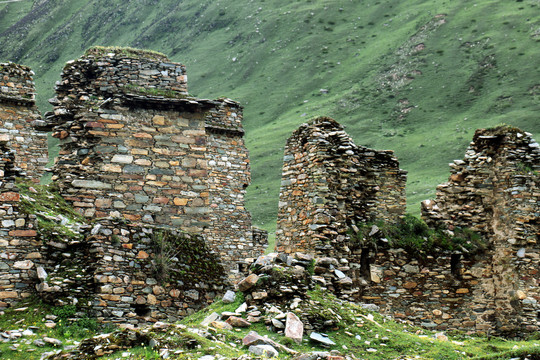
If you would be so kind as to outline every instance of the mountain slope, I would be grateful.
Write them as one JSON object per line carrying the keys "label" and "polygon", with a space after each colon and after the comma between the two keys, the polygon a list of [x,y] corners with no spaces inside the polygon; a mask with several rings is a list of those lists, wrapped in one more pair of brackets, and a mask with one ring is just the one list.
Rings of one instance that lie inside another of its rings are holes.
{"label": "mountain slope", "polygon": [[187,64],[190,92],[201,97],[228,96],[244,103],[247,142],[252,158],[253,184],[248,190],[248,204],[256,223],[270,230],[275,226],[283,146],[286,139],[299,124],[317,115],[328,115],[343,123],[358,144],[378,148],[394,149],[404,169],[409,171],[408,191],[410,211],[418,213],[419,201],[433,195],[436,185],[448,177],[447,162],[461,157],[476,128],[508,123],[523,128],[540,138],[540,121],[536,118],[540,105],[540,69],[537,65],[540,36],[540,4],[537,0],[497,1],[395,0],[352,1],[348,0],[326,0],[286,1],[282,0],[208,1],[139,0],[125,1],[42,0],[24,1],[0,5],[0,59],[28,64],[35,70],[41,110],[47,110],[46,99],[53,95],[53,86],[65,61],[80,56],[85,49],[93,45],[129,46],[152,49],[168,54],[171,59]]}

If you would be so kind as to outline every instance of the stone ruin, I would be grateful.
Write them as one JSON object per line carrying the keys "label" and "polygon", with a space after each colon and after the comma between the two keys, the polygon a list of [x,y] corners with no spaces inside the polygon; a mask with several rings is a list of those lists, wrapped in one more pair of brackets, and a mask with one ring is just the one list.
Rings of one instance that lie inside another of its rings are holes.
{"label": "stone ruin", "polygon": [[288,253],[295,252],[306,252],[326,256],[350,256],[350,250],[346,245],[350,230],[354,225],[380,219],[393,222],[405,214],[406,201],[405,194],[406,172],[400,168],[396,158],[390,150],[379,151],[355,145],[341,125],[331,118],[321,117],[300,126],[288,140],[285,149],[276,235],[277,241],[277,250]]}
{"label": "stone ruin", "polygon": [[16,153],[14,166],[20,169],[22,176],[26,175],[34,181],[38,182],[48,161],[47,134],[39,130],[39,126],[44,125],[35,103],[35,86],[33,80],[33,71],[28,67],[12,63],[0,63],[0,140],[10,149]]}
{"label": "stone ruin", "polygon": [[62,79],[56,88],[57,96],[49,101],[55,106],[53,112],[48,114],[46,119],[60,143],[60,153],[55,163],[53,180],[59,186],[61,195],[70,202],[77,211],[89,218],[113,217],[126,219],[137,223],[163,225],[194,233],[203,234],[224,261],[228,270],[236,271],[239,261],[262,253],[266,245],[266,237],[254,236],[250,213],[244,207],[245,190],[251,182],[248,151],[243,141],[242,108],[238,103],[228,99],[211,100],[199,99],[188,96],[186,71],[183,65],[170,62],[165,56],[150,52],[140,52],[126,55],[124,50],[112,51],[94,48],[78,60],[69,62],[63,70]]}
{"label": "stone ruin", "polygon": [[[438,187],[436,200],[422,202],[422,215],[431,227],[444,229],[450,234],[462,228],[469,228],[482,235],[487,247],[473,253],[464,248],[454,251],[441,249],[437,254],[420,254],[409,249],[391,248],[375,227],[369,235],[377,246],[355,247],[344,241],[348,235],[357,231],[360,224],[381,221],[395,223],[404,213],[404,173],[391,153],[356,147],[338,124],[327,118],[319,118],[308,124],[303,124],[288,140],[285,151],[277,234],[278,250],[298,257],[299,251],[320,257],[315,264],[316,270],[313,280],[342,298],[375,304],[382,312],[423,327],[441,330],[461,330],[506,335],[534,332],[540,329],[539,223],[539,196],[538,185],[540,166],[540,149],[530,134],[514,128],[506,127],[477,131],[464,160],[457,160],[451,165],[452,171],[449,182]],[[331,277],[321,277],[316,268],[320,261],[330,263]],[[336,258],[324,260],[326,255]]]}
{"label": "stone ruin", "polygon": [[529,134],[519,129],[507,126],[502,126],[495,128],[477,130],[463,160],[456,160],[450,164],[451,174],[448,182],[438,186],[435,200],[427,200],[422,203],[422,215],[428,225],[450,229],[467,227],[483,235],[489,241],[489,246],[482,259],[465,269],[476,282],[471,290],[472,294],[468,307],[477,320],[476,327],[482,329],[487,326],[480,323],[490,323],[492,327],[503,332],[517,330],[537,331],[540,327],[540,244],[540,147]]}
{"label": "stone ruin", "polygon": [[[5,307],[37,292],[40,297],[59,304],[73,302],[95,315],[100,321],[136,324],[147,321],[178,319],[211,303],[237,275],[239,265],[246,258],[258,257],[266,247],[267,233],[252,227],[250,214],[244,207],[244,192],[250,181],[249,157],[243,140],[242,107],[230,99],[208,100],[192,98],[187,92],[187,79],[184,65],[171,62],[163,55],[139,50],[92,48],[78,60],[68,62],[57,85],[57,96],[50,101],[55,107],[42,121],[34,102],[35,92],[30,69],[19,65],[3,64],[0,100],[1,201],[0,258],[0,306]],[[76,221],[43,213],[29,215],[23,211],[15,178],[22,177],[38,182],[47,161],[46,130],[60,140],[60,151],[53,168],[53,181],[63,198],[87,220]],[[68,231],[48,232],[38,226],[38,218],[56,222]]]}
{"label": "stone ruin", "polygon": [[28,270],[34,266],[33,260],[42,257],[36,250],[40,243],[36,240],[36,216],[20,211],[20,195],[15,183],[15,178],[27,176],[38,182],[47,162],[47,134],[38,130],[33,126],[42,124],[41,117],[35,105],[35,88],[33,80],[33,72],[27,67],[11,63],[1,63],[0,69],[0,226],[0,307],[5,307],[10,302],[18,301],[34,293],[35,274]]}

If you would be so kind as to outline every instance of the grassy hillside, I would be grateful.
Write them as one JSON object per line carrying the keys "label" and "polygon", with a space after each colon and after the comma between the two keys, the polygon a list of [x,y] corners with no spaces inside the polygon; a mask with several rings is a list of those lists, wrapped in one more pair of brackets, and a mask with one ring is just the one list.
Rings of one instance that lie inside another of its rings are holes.
{"label": "grassy hillside", "polygon": [[65,61],[79,56],[91,45],[132,46],[160,51],[188,66],[190,92],[201,97],[228,96],[244,103],[246,136],[252,159],[253,183],[248,192],[248,205],[257,224],[272,231],[275,225],[283,148],[286,138],[303,122],[317,115],[331,116],[344,124],[357,143],[380,149],[394,149],[404,169],[409,170],[408,195],[410,211],[418,213],[420,201],[433,195],[436,186],[448,177],[447,162],[462,157],[475,129],[505,123],[520,127],[540,138],[540,69],[537,65],[540,36],[540,3],[536,0],[501,1],[395,0],[280,0],[210,1],[138,0],[134,1],[25,0],[0,5],[0,60],[24,63],[35,68],[41,110],[47,110],[46,99],[53,95],[53,86]]}

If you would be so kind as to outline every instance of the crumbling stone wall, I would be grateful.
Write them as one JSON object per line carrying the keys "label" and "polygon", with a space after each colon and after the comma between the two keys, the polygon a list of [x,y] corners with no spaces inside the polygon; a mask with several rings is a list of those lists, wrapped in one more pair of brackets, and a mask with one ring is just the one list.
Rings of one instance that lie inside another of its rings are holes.
{"label": "crumbling stone wall", "polygon": [[[509,259],[508,263],[514,262],[519,271],[508,280],[515,281],[523,285],[520,290],[509,291],[503,294],[497,294],[498,289],[493,287],[493,277],[498,276],[492,269],[493,253],[489,252],[469,257],[460,258],[450,253],[445,253],[419,258],[403,249],[392,249],[382,247],[370,254],[370,273],[371,278],[367,285],[361,288],[360,300],[378,305],[384,313],[422,327],[438,330],[456,330],[478,332],[497,335],[521,336],[539,329],[538,317],[540,309],[538,305],[538,265],[537,254],[531,253],[520,259]],[[513,310],[508,312],[509,305]]]}
{"label": "crumbling stone wall", "polygon": [[540,146],[532,139],[530,134],[516,128],[502,126],[491,129],[481,129],[477,130],[463,160],[455,160],[451,165],[451,175],[448,183],[438,186],[436,199],[424,201],[422,205],[422,215],[428,224],[434,227],[443,227],[451,231],[456,227],[467,227],[479,232],[489,241],[490,247],[486,253],[489,260],[479,267],[478,273],[483,279],[474,295],[473,302],[482,303],[489,308],[498,310],[497,321],[492,326],[502,332],[510,332],[524,328],[537,330],[540,311],[539,239],[540,231],[538,216],[540,209],[539,173],[540,169]]}
{"label": "crumbling stone wall", "polygon": [[43,264],[38,268],[39,282],[37,289],[42,299],[58,304],[65,303],[80,303],[101,322],[110,322],[136,325],[144,322],[161,320],[176,321],[206,306],[223,293],[227,283],[227,276],[218,255],[209,249],[205,239],[201,236],[148,225],[139,226],[128,221],[102,219],[90,227],[81,227],[79,239],[60,239],[54,242],[47,242],[41,246],[41,253],[45,254]]}
{"label": "crumbling stone wall", "polygon": [[0,140],[0,308],[4,308],[31,295],[35,281],[35,264],[42,256],[37,250],[39,244],[36,239],[36,215],[27,215],[20,211],[20,195],[15,183],[15,178],[20,175],[20,171],[15,165],[15,152],[8,147],[9,142]]}
{"label": "crumbling stone wall", "polygon": [[38,182],[48,161],[47,134],[39,129],[43,122],[35,104],[35,88],[33,80],[33,71],[28,67],[12,63],[0,63],[0,139],[7,142],[7,146],[15,152],[15,165],[27,174],[34,182]]}
{"label": "crumbling stone wall", "polygon": [[242,109],[237,103],[227,99],[211,100],[197,99],[187,96],[185,68],[153,53],[100,49],[88,51],[81,59],[68,63],[63,72],[56,98],[51,101],[55,108],[47,117],[54,136],[60,139],[61,151],[54,168],[54,179],[58,184],[62,194],[82,214],[91,218],[110,217],[128,219],[135,222],[170,226],[194,233],[204,234],[225,261],[228,269],[235,270],[237,262],[247,256],[253,257],[265,250],[263,244],[253,242],[250,215],[243,206],[245,189],[250,182],[248,151],[243,142]]}
{"label": "crumbling stone wall", "polygon": [[338,256],[350,253],[346,243],[350,229],[357,223],[379,220],[394,221],[405,213],[405,192],[406,172],[399,168],[399,164],[392,151],[379,151],[356,145],[339,124],[333,119],[321,117],[303,125],[288,139],[285,150],[276,235],[279,251],[292,252],[300,251],[323,255]]}

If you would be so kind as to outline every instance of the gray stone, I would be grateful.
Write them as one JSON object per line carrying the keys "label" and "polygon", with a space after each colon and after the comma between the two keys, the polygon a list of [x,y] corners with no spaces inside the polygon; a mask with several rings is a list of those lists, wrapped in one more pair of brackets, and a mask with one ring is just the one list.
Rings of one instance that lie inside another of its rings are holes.
{"label": "gray stone", "polygon": [[90,180],[73,180],[71,184],[75,187],[85,188],[96,189],[111,189],[112,185],[100,181]]}
{"label": "gray stone", "polygon": [[236,298],[236,294],[234,291],[228,290],[223,297],[222,300],[225,303],[232,303],[234,302]]}
{"label": "gray stone", "polygon": [[310,339],[314,341],[322,344],[328,346],[333,346],[337,344],[331,340],[326,336],[322,334],[314,332],[313,331],[310,335]]}
{"label": "gray stone", "polygon": [[403,270],[408,273],[419,273],[420,271],[419,267],[415,265],[411,265],[407,264],[403,266]]}
{"label": "gray stone", "polygon": [[54,338],[47,337],[43,337],[43,341],[46,343],[56,346],[60,346],[62,345],[62,341],[59,340]]}
{"label": "gray stone", "polygon": [[213,313],[207,316],[201,323],[202,326],[207,326],[211,324],[211,323],[220,319],[220,315],[218,313],[214,312]]}
{"label": "gray stone", "polygon": [[241,314],[246,312],[247,310],[247,303],[245,302],[243,303],[235,310],[235,314]]}
{"label": "gray stone", "polygon": [[274,318],[272,319],[271,320],[272,324],[275,328],[279,329],[283,329],[285,328],[285,324],[279,320]]}
{"label": "gray stone", "polygon": [[273,347],[270,345],[253,345],[249,347],[249,351],[255,355],[271,357],[277,357],[279,354],[277,350]]}
{"label": "gray stone", "polygon": [[326,359],[331,355],[330,352],[323,352],[315,351],[317,352],[312,352],[303,354],[297,357],[295,357],[295,360],[313,360]]}
{"label": "gray stone", "polygon": [[380,308],[380,307],[374,304],[361,304],[360,306],[365,309],[369,311],[379,312]]}
{"label": "gray stone", "polygon": [[44,268],[40,266],[41,267],[37,267],[37,275],[39,280],[44,281],[46,280],[48,275]]}
{"label": "gray stone", "polygon": [[133,156],[129,155],[121,155],[117,154],[112,157],[111,162],[116,163],[127,164],[131,164],[133,161]]}

